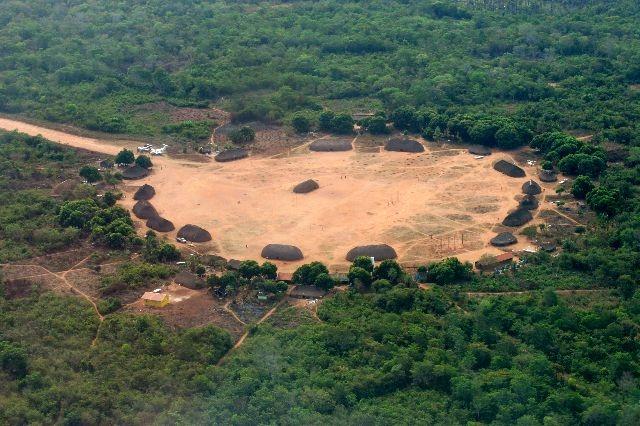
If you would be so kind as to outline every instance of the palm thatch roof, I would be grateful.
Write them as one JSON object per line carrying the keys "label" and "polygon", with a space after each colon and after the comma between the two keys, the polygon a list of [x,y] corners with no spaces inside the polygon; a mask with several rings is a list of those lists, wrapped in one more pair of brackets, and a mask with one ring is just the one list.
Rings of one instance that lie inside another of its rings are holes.
{"label": "palm thatch roof", "polygon": [[374,245],[368,245],[358,246],[353,248],[348,252],[346,256],[346,260],[353,262],[356,258],[361,256],[372,257],[377,261],[393,259],[397,258],[397,254],[394,248],[386,244],[378,244]]}
{"label": "palm thatch roof", "polygon": [[540,170],[538,174],[539,178],[542,182],[553,182],[557,181],[557,175],[555,171],[551,170],[546,170],[542,169],[544,170]]}
{"label": "palm thatch roof", "polygon": [[161,217],[156,215],[156,216],[151,217],[147,220],[146,225],[149,228],[154,230],[158,232],[170,232],[176,229],[175,228],[174,224],[170,221]]}
{"label": "palm thatch roof", "polygon": [[533,180],[529,180],[522,185],[522,192],[529,195],[536,195],[541,194],[542,190],[539,184]]}
{"label": "palm thatch roof", "polygon": [[426,151],[424,147],[419,141],[413,139],[403,138],[393,138],[388,141],[384,149],[387,151],[401,152],[414,153],[418,153]]}
{"label": "palm thatch roof", "polygon": [[182,238],[188,241],[199,243],[210,241],[212,238],[210,233],[204,229],[198,226],[190,224],[187,224],[180,229],[177,234],[177,237]]}
{"label": "palm thatch roof", "polygon": [[302,260],[304,257],[302,251],[297,247],[292,245],[278,244],[269,244],[264,247],[261,253],[261,257],[268,259],[286,261],[293,261]]}
{"label": "palm thatch roof", "polygon": [[502,222],[503,225],[511,227],[518,227],[523,225],[532,220],[533,216],[529,210],[519,208],[513,212],[509,214],[505,218]]}
{"label": "palm thatch roof", "polygon": [[468,148],[468,152],[471,154],[476,155],[480,155],[484,156],[489,155],[491,154],[491,150],[487,147],[482,145],[473,145]]}
{"label": "palm thatch roof", "polygon": [[137,165],[135,165],[125,169],[122,173],[122,178],[129,180],[134,180],[143,178],[149,175],[150,171],[144,168]]}
{"label": "palm thatch roof", "polygon": [[155,189],[151,186],[152,185],[144,184],[137,190],[133,197],[134,200],[148,200],[152,198],[155,194]]}
{"label": "palm thatch roof", "polygon": [[493,165],[494,169],[506,175],[511,177],[518,178],[525,177],[525,173],[523,169],[512,163],[508,162],[504,160],[499,160]]}
{"label": "palm thatch roof", "polygon": [[311,151],[322,152],[329,152],[348,151],[353,149],[351,140],[316,140],[310,144],[309,148]]}
{"label": "palm thatch roof", "polygon": [[525,195],[519,204],[519,208],[529,210],[534,210],[538,208],[539,207],[539,203],[537,198],[533,195]]}
{"label": "palm thatch roof", "polygon": [[158,216],[158,212],[156,210],[150,202],[145,200],[140,200],[134,204],[132,210],[136,217],[143,219],[149,219]]}
{"label": "palm thatch roof", "polygon": [[234,149],[229,149],[221,152],[214,157],[215,161],[220,162],[227,162],[242,159],[248,157],[248,151],[244,149],[240,148],[232,148]]}
{"label": "palm thatch roof", "polygon": [[311,192],[319,188],[319,184],[314,180],[310,179],[300,183],[293,188],[293,192],[296,193],[302,194]]}
{"label": "palm thatch roof", "polygon": [[491,239],[490,242],[493,246],[501,247],[517,243],[517,239],[512,233],[506,232],[502,232]]}

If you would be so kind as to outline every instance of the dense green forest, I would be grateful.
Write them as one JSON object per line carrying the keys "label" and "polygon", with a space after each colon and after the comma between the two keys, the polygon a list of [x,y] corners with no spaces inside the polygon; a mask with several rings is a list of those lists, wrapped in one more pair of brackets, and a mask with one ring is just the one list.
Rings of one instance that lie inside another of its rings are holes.
{"label": "dense green forest", "polygon": [[[249,325],[247,344],[216,365],[233,344],[230,334],[216,327],[171,328],[158,316],[128,314],[119,310],[121,292],[144,289],[176,272],[170,262],[180,257],[175,248],[151,235],[137,236],[128,212],[116,206],[118,175],[95,175],[96,154],[63,148],[38,137],[9,133],[0,134],[0,263],[5,264],[88,244],[97,252],[127,257],[132,249],[141,252],[141,258],[124,264],[100,281],[102,324],[85,299],[41,289],[13,298],[0,286],[0,424],[376,424],[635,425],[640,423],[640,72],[640,6],[635,0],[617,0],[267,1],[138,0],[6,0],[0,3],[0,112],[109,132],[140,135],[181,134],[193,141],[207,137],[211,121],[173,123],[151,106],[163,101],[178,107],[217,107],[232,111],[234,121],[262,121],[290,124],[297,130],[351,131],[350,112],[375,111],[364,127],[372,133],[384,133],[389,121],[399,130],[510,148],[528,143],[539,154],[542,168],[559,170],[573,179],[570,191],[598,216],[587,228],[557,239],[559,255],[540,253],[526,257],[521,267],[496,276],[479,276],[453,258],[423,267],[432,289],[424,290],[392,261],[370,270],[359,258],[349,272],[350,288],[318,306],[317,318],[293,308],[283,309],[261,325]],[[243,270],[206,279],[213,288],[253,286],[283,292],[273,280],[256,281],[254,272],[273,278],[274,270],[245,262]],[[322,265],[310,264],[297,271],[295,280],[325,288],[333,286]],[[527,294],[472,297],[468,291],[518,291]],[[59,183],[77,179],[80,171],[93,185],[77,183],[60,190]],[[595,135],[587,141],[571,136],[579,131]],[[575,295],[557,289],[589,290]]]}
{"label": "dense green forest", "polygon": [[119,133],[152,134],[162,133],[163,116],[143,106],[163,100],[176,105],[206,106],[213,104],[231,110],[239,120],[285,121],[296,111],[313,113],[325,107],[339,111],[380,110],[389,113],[403,106],[434,108],[442,113],[496,113],[515,117],[540,131],[559,128],[594,131],[609,130],[610,137],[620,142],[637,137],[637,123],[640,116],[640,55],[639,4],[632,0],[602,1],[439,1],[419,0],[339,1],[335,0],[274,2],[268,1],[99,1],[7,0],[0,3],[0,110],[58,122],[71,122],[87,128]]}

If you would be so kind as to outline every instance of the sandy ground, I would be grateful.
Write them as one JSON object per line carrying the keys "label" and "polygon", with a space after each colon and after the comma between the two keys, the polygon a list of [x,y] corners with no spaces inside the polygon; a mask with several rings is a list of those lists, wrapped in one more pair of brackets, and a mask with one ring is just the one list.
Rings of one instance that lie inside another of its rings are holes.
{"label": "sandy ground", "polygon": [[[128,195],[121,204],[129,208],[133,205],[132,194],[138,185],[148,183],[156,188],[156,196],[150,201],[162,215],[173,222],[177,229],[190,222],[211,231],[213,242],[194,247],[201,252],[213,252],[229,258],[258,259],[262,248],[269,243],[294,244],[302,249],[306,261],[320,260],[336,271],[347,269],[346,252],[356,245],[386,243],[395,248],[402,263],[410,266],[453,255],[465,260],[476,260],[481,254],[500,252],[487,244],[507,212],[517,206],[516,197],[521,194],[521,185],[529,178],[513,179],[493,170],[492,164],[500,158],[513,159],[508,153],[497,153],[478,160],[459,147],[427,145],[427,151],[420,154],[398,153],[357,149],[349,152],[312,153],[304,146],[277,156],[255,156],[232,163],[198,162],[166,157],[154,157],[154,172],[143,180],[128,183]],[[133,150],[138,143],[131,141],[113,141],[82,137],[6,119],[0,119],[0,128],[42,135],[52,141],[114,155],[124,146]],[[310,178],[317,180],[321,189],[302,195],[292,193],[293,185]],[[299,263],[279,264],[283,271],[293,271]],[[535,176],[534,167],[525,167],[529,176]],[[174,232],[167,234],[171,240],[176,236]],[[138,231],[147,232],[143,224]]]}

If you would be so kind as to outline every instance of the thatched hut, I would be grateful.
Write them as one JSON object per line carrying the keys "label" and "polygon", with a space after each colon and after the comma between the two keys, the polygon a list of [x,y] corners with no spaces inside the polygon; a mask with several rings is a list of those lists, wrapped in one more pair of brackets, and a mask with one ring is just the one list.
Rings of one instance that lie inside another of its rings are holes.
{"label": "thatched hut", "polygon": [[412,153],[418,153],[426,151],[424,147],[419,141],[413,139],[405,138],[393,138],[388,141],[384,148],[387,151],[401,152]]}
{"label": "thatched hut", "polygon": [[158,213],[151,203],[145,200],[140,200],[134,204],[132,210],[135,216],[141,219],[149,219],[158,216]]}
{"label": "thatched hut", "polygon": [[261,256],[266,259],[286,261],[293,261],[302,260],[304,257],[302,251],[297,247],[292,245],[278,244],[269,244],[264,247],[261,253]]}
{"label": "thatched hut", "polygon": [[530,211],[525,209],[518,208],[518,209],[511,213],[506,216],[502,223],[503,225],[511,227],[518,227],[523,225],[527,223],[533,219],[533,217]]}
{"label": "thatched hut", "polygon": [[144,184],[137,190],[133,197],[134,200],[150,200],[155,194],[155,190],[151,185],[145,184]]}
{"label": "thatched hut", "polygon": [[210,241],[212,238],[210,233],[204,229],[195,225],[187,224],[180,229],[177,234],[177,238],[183,238],[188,241],[199,243]]}
{"label": "thatched hut", "polygon": [[157,215],[149,218],[146,223],[146,226],[151,229],[158,232],[170,232],[176,229],[172,222]]}
{"label": "thatched hut", "polygon": [[510,245],[517,243],[517,239],[512,233],[506,232],[502,232],[494,237],[490,240],[490,244],[497,247],[502,247]]}
{"label": "thatched hut", "polygon": [[521,201],[520,200],[519,207],[521,209],[530,210],[534,210],[538,208],[539,207],[539,203],[537,198],[533,195],[525,195]]}
{"label": "thatched hut", "polygon": [[310,144],[309,149],[316,152],[334,152],[347,151],[352,150],[352,140],[316,140]]}
{"label": "thatched hut", "polygon": [[134,180],[141,179],[149,175],[150,171],[147,169],[136,165],[129,167],[122,171],[122,178],[129,180]]}
{"label": "thatched hut", "polygon": [[232,148],[234,149],[229,149],[221,152],[214,157],[215,161],[220,162],[226,162],[233,161],[241,159],[248,157],[248,151],[244,149],[240,148]]}
{"label": "thatched hut", "polygon": [[319,188],[319,184],[314,180],[310,179],[300,183],[293,188],[293,193],[303,194],[311,192]]}
{"label": "thatched hut", "polygon": [[539,179],[543,182],[553,182],[557,181],[557,175],[555,171],[543,169],[539,171],[538,175]]}
{"label": "thatched hut", "polygon": [[468,148],[468,151],[470,154],[484,156],[491,155],[491,151],[488,147],[481,145],[473,145]]}
{"label": "thatched hut", "polygon": [[524,194],[531,195],[536,195],[541,194],[542,190],[539,184],[533,180],[529,180],[522,185],[522,191]]}
{"label": "thatched hut", "polygon": [[493,165],[494,169],[506,175],[511,177],[518,178],[525,177],[526,175],[524,170],[516,165],[512,163],[508,162],[504,160],[499,160]]}
{"label": "thatched hut", "polygon": [[377,261],[393,259],[397,258],[397,254],[394,248],[386,244],[378,244],[374,245],[370,245],[358,246],[353,248],[348,252],[345,259],[351,262],[355,260],[356,258],[361,256],[372,257]]}

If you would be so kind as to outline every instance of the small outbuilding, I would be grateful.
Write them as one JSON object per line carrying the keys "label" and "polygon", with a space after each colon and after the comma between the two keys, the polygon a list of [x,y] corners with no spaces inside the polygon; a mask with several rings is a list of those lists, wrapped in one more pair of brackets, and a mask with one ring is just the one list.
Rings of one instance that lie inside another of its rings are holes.
{"label": "small outbuilding", "polygon": [[539,203],[537,198],[533,195],[525,195],[522,199],[519,204],[519,209],[533,210],[537,209],[539,207]]}
{"label": "small outbuilding", "polygon": [[539,171],[538,175],[539,179],[543,182],[553,182],[557,181],[557,175],[555,171],[543,169]]}
{"label": "small outbuilding", "polygon": [[510,227],[518,227],[523,225],[534,219],[530,211],[522,208],[518,208],[518,209],[511,213],[506,216],[502,223],[504,225]]}
{"label": "small outbuilding", "polygon": [[122,171],[122,177],[127,180],[134,180],[141,179],[149,175],[150,171],[148,169],[135,165],[129,167]]}
{"label": "small outbuilding", "polygon": [[334,140],[320,139],[322,140],[317,140],[311,143],[309,147],[310,150],[316,152],[339,152],[352,150],[352,140]]}
{"label": "small outbuilding", "polygon": [[468,152],[471,154],[475,155],[484,156],[491,155],[491,151],[488,147],[481,145],[473,145],[468,148]]}
{"label": "small outbuilding", "polygon": [[394,248],[386,244],[377,244],[371,245],[358,246],[351,249],[346,255],[346,260],[352,262],[358,257],[363,256],[373,258],[377,261],[389,260],[397,258],[397,254]]}
{"label": "small outbuilding", "polygon": [[145,292],[142,297],[142,299],[144,302],[145,306],[160,308],[164,307],[170,303],[169,295],[164,293]]}
{"label": "small outbuilding", "polygon": [[510,253],[503,253],[499,255],[495,256],[484,256],[479,260],[475,262],[474,266],[479,270],[484,272],[489,271],[494,271],[502,268],[513,262],[515,258],[515,254],[508,252]]}
{"label": "small outbuilding", "polygon": [[238,160],[246,158],[249,154],[247,150],[240,148],[232,148],[234,149],[229,149],[221,152],[214,157],[215,161],[220,162],[226,162]]}
{"label": "small outbuilding", "polygon": [[210,233],[204,229],[198,226],[190,224],[185,225],[178,231],[177,236],[179,238],[183,238],[188,241],[197,243],[201,243],[209,241],[213,238]]}

